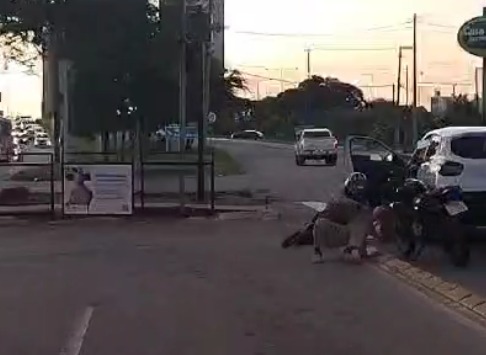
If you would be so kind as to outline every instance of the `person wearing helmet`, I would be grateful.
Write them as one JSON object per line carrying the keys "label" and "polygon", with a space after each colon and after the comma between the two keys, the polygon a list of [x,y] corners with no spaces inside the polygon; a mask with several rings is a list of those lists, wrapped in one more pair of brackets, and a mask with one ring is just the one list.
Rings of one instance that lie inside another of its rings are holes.
{"label": "person wearing helmet", "polygon": [[366,256],[366,239],[373,226],[372,211],[368,205],[367,190],[367,177],[362,173],[355,173],[349,175],[344,184],[343,195],[338,199],[333,200],[328,203],[326,209],[320,213],[315,223],[313,231],[314,243],[314,247],[313,262],[324,262],[323,253],[324,248],[329,249],[343,248],[342,252],[345,259],[359,261],[362,257]]}

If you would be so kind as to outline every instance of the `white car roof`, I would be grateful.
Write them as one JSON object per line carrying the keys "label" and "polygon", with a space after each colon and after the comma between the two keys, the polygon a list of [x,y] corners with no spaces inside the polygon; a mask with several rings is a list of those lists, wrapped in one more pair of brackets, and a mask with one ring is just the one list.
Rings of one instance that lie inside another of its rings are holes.
{"label": "white car roof", "polygon": [[332,132],[329,129],[325,128],[310,128],[306,129],[303,129],[302,132]]}
{"label": "white car roof", "polygon": [[486,127],[482,126],[478,126],[462,127],[453,126],[451,127],[446,127],[434,130],[427,133],[426,135],[436,134],[441,136],[444,137],[451,137],[469,133],[486,133]]}

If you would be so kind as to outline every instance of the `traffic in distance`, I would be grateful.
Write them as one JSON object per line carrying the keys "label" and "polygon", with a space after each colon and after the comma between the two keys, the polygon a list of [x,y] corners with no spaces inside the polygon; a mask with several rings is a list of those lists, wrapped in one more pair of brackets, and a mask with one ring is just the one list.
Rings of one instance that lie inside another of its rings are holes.
{"label": "traffic in distance", "polygon": [[42,125],[42,121],[39,119],[34,119],[29,116],[19,116],[14,118],[0,117],[0,162],[22,161],[22,153],[33,149],[49,149],[52,145],[48,132]]}

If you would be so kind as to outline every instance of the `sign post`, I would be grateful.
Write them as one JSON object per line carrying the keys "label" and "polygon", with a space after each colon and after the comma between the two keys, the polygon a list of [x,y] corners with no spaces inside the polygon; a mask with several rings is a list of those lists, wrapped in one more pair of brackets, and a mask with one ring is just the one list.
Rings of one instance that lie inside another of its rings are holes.
{"label": "sign post", "polygon": [[483,124],[486,124],[486,73],[484,69],[486,66],[486,6],[483,10],[483,15],[471,19],[462,25],[458,32],[458,36],[457,36],[459,45],[467,52],[471,54],[482,58],[483,62],[482,81],[483,85],[482,92],[482,106],[481,108]]}
{"label": "sign post", "polygon": [[[482,58],[482,69],[483,67],[482,74],[482,101],[481,110],[482,120],[483,124],[486,124],[486,94],[485,90],[486,86],[486,73],[484,69],[486,66],[486,56],[485,54]],[[485,18],[486,16],[486,7],[484,7],[483,10],[483,18]]]}

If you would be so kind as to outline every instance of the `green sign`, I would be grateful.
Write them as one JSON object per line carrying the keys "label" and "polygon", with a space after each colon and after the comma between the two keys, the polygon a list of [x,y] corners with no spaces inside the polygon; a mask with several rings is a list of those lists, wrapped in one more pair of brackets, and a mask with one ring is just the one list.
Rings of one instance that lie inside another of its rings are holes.
{"label": "green sign", "polygon": [[461,47],[466,51],[471,54],[481,57],[486,57],[486,16],[480,16],[472,19],[463,24],[459,30],[458,35],[458,42]]}

